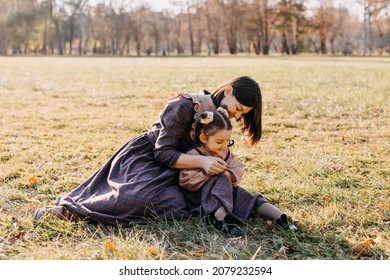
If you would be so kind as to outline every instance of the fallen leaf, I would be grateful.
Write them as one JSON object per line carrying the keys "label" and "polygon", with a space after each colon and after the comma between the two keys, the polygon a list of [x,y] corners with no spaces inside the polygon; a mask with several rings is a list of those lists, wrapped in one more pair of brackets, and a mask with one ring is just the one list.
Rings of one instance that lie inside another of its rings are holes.
{"label": "fallen leaf", "polygon": [[327,195],[322,198],[322,199],[326,201],[330,201],[331,199],[332,198],[328,195]]}
{"label": "fallen leaf", "polygon": [[374,240],[375,243],[380,243],[381,241],[381,237],[379,234]]}
{"label": "fallen leaf", "polygon": [[157,255],[159,252],[159,248],[156,246],[152,246],[148,248],[148,252],[153,255]]}
{"label": "fallen leaf", "polygon": [[263,167],[266,169],[272,169],[276,166],[272,164],[271,164],[267,164]]}
{"label": "fallen leaf", "polygon": [[362,243],[352,248],[352,253],[359,255],[371,257],[374,254],[370,251],[369,246],[369,244]]}
{"label": "fallen leaf", "polygon": [[273,257],[271,258],[277,259],[281,257],[282,257],[281,253],[277,251],[273,251],[271,255]]}
{"label": "fallen leaf", "polygon": [[319,175],[314,175],[314,179],[317,181],[322,179],[323,178]]}
{"label": "fallen leaf", "polygon": [[259,188],[263,188],[265,186],[264,183],[258,182],[257,183],[256,181],[255,186]]}
{"label": "fallen leaf", "polygon": [[369,238],[363,238],[358,241],[362,244],[373,245],[377,243],[373,240],[375,239]]}
{"label": "fallen leaf", "polygon": [[256,227],[255,227],[251,229],[249,233],[250,234],[252,235],[257,233],[258,232],[258,228]]}
{"label": "fallen leaf", "polygon": [[386,203],[382,203],[378,205],[378,209],[383,211],[386,210],[390,209],[390,206]]}
{"label": "fallen leaf", "polygon": [[341,250],[342,252],[341,247],[339,244],[335,244],[333,247],[333,251],[336,253],[340,252]]}
{"label": "fallen leaf", "polygon": [[14,237],[15,239],[19,239],[23,237],[26,233],[27,232],[22,231],[20,232],[16,235]]}
{"label": "fallen leaf", "polygon": [[294,252],[293,247],[290,245],[286,243],[283,243],[282,248],[281,246],[281,250],[283,247],[283,251],[284,250],[286,254],[290,254]]}
{"label": "fallen leaf", "polygon": [[32,176],[28,178],[28,182],[32,185],[36,184],[37,182],[37,178],[34,176]]}
{"label": "fallen leaf", "polygon": [[276,232],[276,228],[275,224],[271,221],[267,221],[267,225],[272,231],[273,232],[275,233]]}
{"label": "fallen leaf", "polygon": [[191,252],[190,253],[190,254],[199,256],[203,255],[209,251],[206,249],[198,249],[196,250],[195,250]]}
{"label": "fallen leaf", "polygon": [[279,252],[275,252],[271,255],[273,255],[273,257],[281,257],[288,258],[287,255],[293,253],[293,250],[291,246],[285,243],[283,243],[283,244],[278,251]]}
{"label": "fallen leaf", "polygon": [[267,221],[267,226],[270,228],[275,228],[275,224],[271,221],[269,221],[271,220]]}
{"label": "fallen leaf", "polygon": [[307,216],[304,210],[301,210],[300,213],[300,215],[302,218],[306,218]]}
{"label": "fallen leaf", "polygon": [[112,251],[113,250],[115,250],[115,244],[110,240],[106,240],[104,244],[105,248],[106,248]]}

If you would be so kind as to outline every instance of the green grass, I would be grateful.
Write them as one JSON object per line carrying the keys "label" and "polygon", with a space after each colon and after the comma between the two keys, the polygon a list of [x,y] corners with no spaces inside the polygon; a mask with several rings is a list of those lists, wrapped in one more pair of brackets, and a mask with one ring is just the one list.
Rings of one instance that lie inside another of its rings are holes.
{"label": "green grass", "polygon": [[[321,58],[317,57],[287,58],[222,58],[0,58],[0,259],[203,259],[390,259],[390,155],[389,130],[390,60],[385,58]],[[260,144],[254,148],[248,146],[236,128],[233,137],[236,141],[234,152],[248,167],[241,185],[251,191],[260,193],[299,222],[302,231],[298,233],[287,233],[270,228],[265,220],[254,218],[246,222],[247,238],[237,241],[222,238],[212,227],[202,224],[198,218],[178,221],[161,221],[128,229],[85,222],[72,222],[46,218],[38,223],[33,223],[32,214],[35,208],[53,204],[58,197],[68,192],[86,179],[130,138],[150,127],[169,98],[177,91],[196,92],[204,88],[210,90],[226,80],[239,75],[249,75],[256,79],[262,87],[264,106],[264,136]],[[283,244],[291,249],[286,252],[280,250]]]}

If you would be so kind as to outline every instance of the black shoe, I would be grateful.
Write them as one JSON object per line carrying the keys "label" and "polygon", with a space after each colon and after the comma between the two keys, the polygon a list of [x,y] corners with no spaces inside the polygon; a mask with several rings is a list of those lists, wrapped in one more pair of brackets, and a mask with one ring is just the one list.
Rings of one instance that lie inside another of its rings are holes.
{"label": "black shoe", "polygon": [[296,225],[295,225],[293,220],[289,217],[288,217],[284,214],[282,214],[280,218],[275,221],[275,223],[283,228],[284,230],[289,231],[297,231],[298,229]]}
{"label": "black shoe", "polygon": [[225,219],[221,221],[215,220],[214,224],[215,228],[216,228],[220,231],[227,237],[241,237],[245,235],[245,231],[235,224],[226,222]]}

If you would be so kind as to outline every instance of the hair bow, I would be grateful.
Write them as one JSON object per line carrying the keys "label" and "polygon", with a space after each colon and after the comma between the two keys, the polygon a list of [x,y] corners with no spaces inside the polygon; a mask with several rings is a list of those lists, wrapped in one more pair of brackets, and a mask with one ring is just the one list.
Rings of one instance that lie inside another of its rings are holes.
{"label": "hair bow", "polygon": [[229,118],[229,116],[228,112],[225,108],[221,107],[219,107],[218,106],[217,111],[221,113],[227,117]]}
{"label": "hair bow", "polygon": [[212,122],[213,120],[213,112],[207,111],[205,112],[201,115],[201,120],[199,121],[203,124],[208,124]]}

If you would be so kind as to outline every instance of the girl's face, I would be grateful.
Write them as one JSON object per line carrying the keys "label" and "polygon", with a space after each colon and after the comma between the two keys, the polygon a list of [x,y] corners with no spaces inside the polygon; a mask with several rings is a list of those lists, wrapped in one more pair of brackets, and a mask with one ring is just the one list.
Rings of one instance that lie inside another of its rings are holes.
{"label": "girl's face", "polygon": [[200,134],[200,139],[206,149],[213,155],[217,156],[221,155],[223,151],[227,148],[231,136],[232,130],[224,129],[219,129],[221,130],[217,130],[215,134],[210,136],[207,136],[203,134]]}
{"label": "girl's face", "polygon": [[244,115],[253,109],[252,107],[248,107],[243,105],[237,101],[237,100],[233,94],[233,89],[234,88],[230,87],[226,89],[224,94],[225,96],[221,101],[221,102],[220,106],[225,107],[225,108],[228,112],[229,116],[230,119],[235,118],[238,122],[242,117]]}

